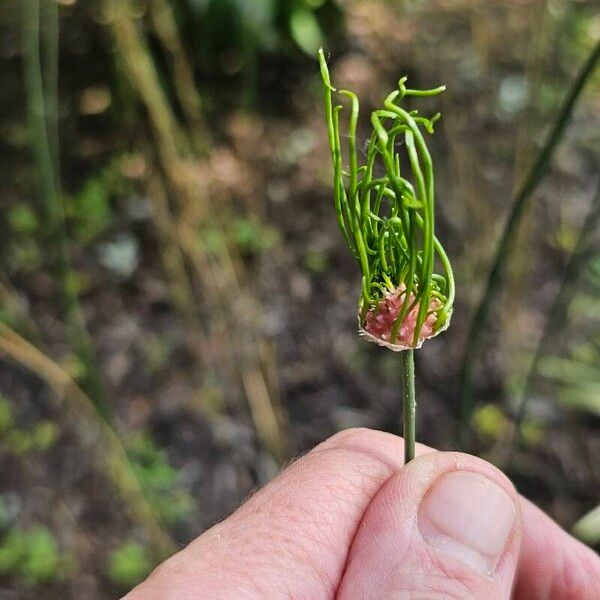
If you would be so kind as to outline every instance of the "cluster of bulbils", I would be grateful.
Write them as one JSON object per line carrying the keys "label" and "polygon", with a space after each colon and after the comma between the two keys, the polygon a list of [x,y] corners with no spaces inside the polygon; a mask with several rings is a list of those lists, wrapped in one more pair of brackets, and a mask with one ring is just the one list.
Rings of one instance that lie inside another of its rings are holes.
{"label": "cluster of bulbils", "polygon": [[[440,113],[431,118],[422,117],[416,110],[407,110],[399,105],[405,97],[433,96],[443,91],[445,86],[430,90],[417,90],[405,88],[406,78],[400,79],[397,89],[385,99],[383,108],[373,111],[370,120],[372,130],[367,143],[366,161],[359,165],[356,140],[359,114],[359,102],[355,94],[346,90],[337,90],[332,86],[323,50],[318,53],[324,87],[325,107],[334,174],[333,180],[334,202],[337,220],[343,235],[361,270],[362,281],[358,307],[359,332],[367,339],[396,351],[419,348],[425,340],[436,335],[448,327],[454,299],[454,281],[451,265],[445,252],[435,235],[435,191],[432,161],[424,139],[423,131],[431,134]],[[333,94],[347,98],[350,105],[348,125],[345,134],[348,140],[347,154],[342,156],[340,128],[340,116],[343,106],[333,104]],[[437,266],[441,266],[441,273],[435,272]],[[398,154],[401,148],[405,156]]]}

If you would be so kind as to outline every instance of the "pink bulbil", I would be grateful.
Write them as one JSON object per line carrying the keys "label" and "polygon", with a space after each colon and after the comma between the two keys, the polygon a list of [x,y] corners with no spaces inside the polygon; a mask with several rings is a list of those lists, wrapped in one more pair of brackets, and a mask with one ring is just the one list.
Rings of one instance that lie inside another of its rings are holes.
{"label": "pink bulbil", "polygon": [[[431,298],[429,304],[429,313],[424,322],[420,331],[418,344],[413,344],[416,324],[420,303],[416,304],[403,319],[393,343],[391,341],[391,333],[394,323],[401,311],[406,295],[406,286],[401,283],[393,292],[389,292],[376,306],[371,308],[366,315],[361,332],[366,337],[372,341],[396,350],[420,347],[423,341],[435,335],[434,327],[437,320],[437,315],[434,311],[441,307],[441,302],[436,298]],[[409,298],[409,304],[414,303],[414,296],[411,291]]]}

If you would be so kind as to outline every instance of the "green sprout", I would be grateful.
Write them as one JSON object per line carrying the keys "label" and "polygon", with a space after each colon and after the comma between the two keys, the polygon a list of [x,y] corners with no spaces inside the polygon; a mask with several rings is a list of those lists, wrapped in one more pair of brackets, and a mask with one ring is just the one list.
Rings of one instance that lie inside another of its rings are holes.
{"label": "green sprout", "polygon": [[[432,159],[425,142],[423,131],[432,134],[440,113],[428,118],[419,115],[418,111],[401,108],[400,103],[407,96],[419,97],[436,95],[445,90],[445,85],[428,91],[406,88],[406,76],[399,80],[397,89],[387,96],[382,108],[371,112],[372,131],[367,141],[366,162],[359,164],[357,149],[357,129],[359,114],[359,101],[354,92],[333,88],[322,48],[319,52],[320,68],[324,86],[325,108],[333,166],[334,205],[338,223],[347,244],[358,263],[363,277],[358,309],[360,331],[370,339],[395,350],[418,348],[424,339],[434,336],[449,325],[455,293],[453,273],[448,257],[435,235],[435,191]],[[333,105],[333,94],[348,98],[350,105],[347,133],[348,143],[348,168],[343,165],[340,129],[341,104]],[[405,148],[410,172],[407,179],[403,174],[403,164],[398,148]],[[443,271],[436,273],[436,257]],[[383,326],[369,329],[369,321]]]}

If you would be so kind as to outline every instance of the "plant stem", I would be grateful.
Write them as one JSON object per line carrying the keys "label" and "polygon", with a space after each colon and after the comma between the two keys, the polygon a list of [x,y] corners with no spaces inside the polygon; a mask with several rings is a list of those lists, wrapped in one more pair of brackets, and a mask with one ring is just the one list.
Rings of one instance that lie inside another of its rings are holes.
{"label": "plant stem", "polygon": [[[102,383],[78,298],[76,280],[70,261],[64,211],[60,191],[57,97],[58,57],[58,11],[56,2],[43,3],[44,11],[42,16],[40,0],[27,0],[23,5],[23,55],[28,124],[30,136],[30,144],[39,182],[40,192],[44,202],[44,210],[48,268],[60,284],[61,298],[71,340],[77,355],[85,371],[81,379],[82,386],[95,403],[101,416],[107,420],[111,418],[110,409],[105,400]],[[40,36],[40,23],[43,15],[46,28],[46,46],[42,48]],[[44,55],[49,72],[45,88],[41,60]]]}
{"label": "plant stem", "polygon": [[588,213],[581,227],[578,239],[565,267],[558,291],[548,315],[540,338],[523,383],[517,405],[513,431],[508,451],[507,468],[511,465],[514,455],[522,437],[522,425],[526,415],[528,404],[542,358],[551,351],[555,331],[558,326],[563,327],[568,320],[567,309],[577,289],[577,282],[592,252],[590,240],[600,221],[600,184],[597,184],[595,193]]}
{"label": "plant stem", "polygon": [[552,129],[546,141],[514,201],[495,254],[494,262],[487,279],[482,297],[474,313],[467,339],[462,366],[462,380],[460,436],[464,446],[475,402],[475,392],[474,371],[476,359],[481,352],[483,334],[493,301],[501,286],[504,265],[509,255],[510,246],[515,236],[523,214],[528,202],[545,174],[556,147],[562,138],[575,105],[592,74],[600,57],[600,42],[595,47],[573,83],[555,121]]}
{"label": "plant stem", "polygon": [[97,418],[97,407],[93,401],[62,367],[53,361],[35,346],[27,341],[11,328],[0,322],[0,358],[9,358],[48,384],[56,392],[51,396],[56,410],[65,407],[70,424],[81,445],[80,451],[85,458],[92,461],[112,482],[121,497],[130,516],[145,528],[156,560],[162,560],[174,553],[178,549],[168,533],[157,519],[154,509],[146,497],[137,477],[135,470],[119,436],[113,427],[104,420]]}
{"label": "plant stem", "polygon": [[405,350],[400,353],[402,364],[402,386],[403,408],[403,430],[405,454],[405,464],[414,458],[415,454],[416,424],[416,405],[415,386],[414,363],[414,350]]}

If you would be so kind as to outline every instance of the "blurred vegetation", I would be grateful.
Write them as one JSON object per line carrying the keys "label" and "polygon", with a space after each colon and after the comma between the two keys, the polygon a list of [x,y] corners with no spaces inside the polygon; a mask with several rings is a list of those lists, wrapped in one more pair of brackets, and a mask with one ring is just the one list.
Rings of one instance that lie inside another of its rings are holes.
{"label": "blurred vegetation", "polygon": [[315,51],[323,43],[336,80],[359,93],[365,114],[404,73],[419,88],[446,82],[439,133],[434,147],[439,213],[437,228],[457,270],[458,301],[450,330],[418,353],[420,441],[442,448],[456,449],[462,396],[461,367],[468,332],[497,254],[501,231],[520,189],[528,193],[501,256],[502,285],[492,289],[489,315],[480,321],[480,343],[471,358],[470,407],[462,449],[481,454],[507,470],[522,492],[589,543],[598,544],[598,448],[600,416],[600,248],[596,207],[600,156],[600,70],[593,67],[531,186],[524,187],[581,69],[598,46],[600,23],[593,1],[496,2],[376,0],[5,0],[0,8],[2,214],[0,224],[0,596],[113,598],[143,578],[159,560],[224,516],[291,457],[345,426],[367,426],[399,432],[398,360],[356,339],[355,304],[358,287],[332,215],[329,164]]}
{"label": "blurred vegetation", "polygon": [[110,580],[116,584],[126,589],[131,588],[145,578],[153,568],[153,564],[150,556],[146,548],[142,544],[134,542],[126,542],[110,553],[108,558],[107,575]]}
{"label": "blurred vegetation", "polygon": [[52,533],[45,527],[38,526],[27,530],[12,528],[5,532],[0,548],[0,575],[14,575],[27,585],[43,584],[64,578],[69,572],[73,561],[60,554],[56,541]]}
{"label": "blurred vegetation", "polygon": [[190,494],[180,485],[177,471],[171,467],[164,452],[159,449],[147,434],[140,434],[130,441],[127,447],[133,464],[134,471],[140,482],[142,488],[157,515],[164,523],[172,525],[189,515],[193,508],[193,500]]}

